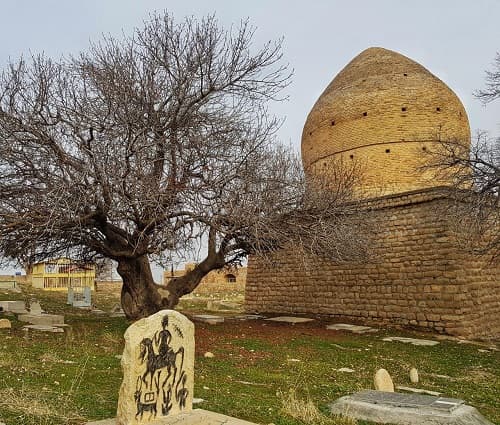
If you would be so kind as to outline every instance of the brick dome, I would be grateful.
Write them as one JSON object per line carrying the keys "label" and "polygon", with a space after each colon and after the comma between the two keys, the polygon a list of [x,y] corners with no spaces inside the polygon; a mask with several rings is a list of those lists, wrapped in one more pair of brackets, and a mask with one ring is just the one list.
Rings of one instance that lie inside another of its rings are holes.
{"label": "brick dome", "polygon": [[423,171],[421,167],[428,157],[426,152],[437,148],[439,140],[457,140],[469,146],[470,142],[470,129],[466,112],[460,100],[448,86],[421,65],[398,53],[382,48],[369,48],[353,59],[333,80],[318,99],[307,118],[302,134],[302,160],[307,173],[317,174],[337,160],[358,162],[363,170],[363,192],[372,196],[402,192],[450,184],[444,176],[437,177],[432,171]]}

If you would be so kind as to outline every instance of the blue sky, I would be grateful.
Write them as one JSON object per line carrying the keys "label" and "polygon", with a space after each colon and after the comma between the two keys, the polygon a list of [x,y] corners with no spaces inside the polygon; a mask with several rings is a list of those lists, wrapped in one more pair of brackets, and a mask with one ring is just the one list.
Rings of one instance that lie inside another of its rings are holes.
{"label": "blue sky", "polygon": [[284,36],[284,56],[294,70],[293,82],[287,90],[290,100],[272,107],[275,113],[287,117],[279,135],[283,141],[299,147],[301,133],[307,114],[322,91],[338,72],[357,54],[368,47],[379,46],[397,51],[417,61],[447,83],[458,95],[466,107],[472,129],[485,129],[495,134],[500,135],[500,102],[483,107],[472,95],[473,91],[482,87],[484,82],[484,71],[489,68],[500,46],[500,0],[421,0],[414,2],[395,0],[322,1],[256,0],[242,2],[221,0],[63,0],[0,0],[1,9],[0,40],[0,66],[4,67],[9,60],[33,53],[43,52],[52,57],[76,53],[87,48],[90,40],[97,40],[106,32],[118,37],[122,31],[129,34],[146,19],[151,12],[166,10],[179,20],[188,15],[201,16],[214,13],[223,25],[228,26],[246,18],[257,28],[256,42],[261,43]]}

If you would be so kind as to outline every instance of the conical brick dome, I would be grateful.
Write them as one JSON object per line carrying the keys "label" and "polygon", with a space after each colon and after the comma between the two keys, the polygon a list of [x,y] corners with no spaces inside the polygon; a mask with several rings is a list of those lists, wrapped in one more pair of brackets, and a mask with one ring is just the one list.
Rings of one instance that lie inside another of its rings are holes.
{"label": "conical brick dome", "polygon": [[403,192],[450,184],[447,179],[430,171],[423,171],[422,166],[428,159],[426,152],[437,148],[439,140],[456,140],[470,146],[470,130],[466,112],[460,100],[448,86],[422,66],[401,54],[382,48],[369,48],[353,59],[333,80],[319,98],[309,114],[303,130],[302,141],[302,159],[307,173],[317,174],[337,160],[345,162],[358,161],[363,170],[363,192],[372,195],[379,195]]}

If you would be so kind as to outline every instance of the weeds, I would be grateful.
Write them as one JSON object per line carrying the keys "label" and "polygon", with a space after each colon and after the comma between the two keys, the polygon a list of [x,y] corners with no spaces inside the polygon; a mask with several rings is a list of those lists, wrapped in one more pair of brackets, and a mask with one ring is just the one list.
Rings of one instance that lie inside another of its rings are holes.
{"label": "weeds", "polygon": [[301,423],[311,425],[357,425],[357,420],[345,416],[327,416],[320,412],[319,410],[309,397],[302,399],[297,396],[296,389],[292,388],[286,393],[278,392],[277,395],[281,402],[281,411],[286,415],[301,422]]}

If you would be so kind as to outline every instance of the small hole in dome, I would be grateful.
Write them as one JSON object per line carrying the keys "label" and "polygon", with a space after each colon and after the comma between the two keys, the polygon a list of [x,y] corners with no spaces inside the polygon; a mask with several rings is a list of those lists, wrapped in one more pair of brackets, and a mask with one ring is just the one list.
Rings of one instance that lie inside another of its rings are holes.
{"label": "small hole in dome", "polygon": [[312,132],[309,132],[310,137],[312,134]]}
{"label": "small hole in dome", "polygon": [[350,159],[353,159],[354,157],[354,156],[352,153],[350,156]]}
{"label": "small hole in dome", "polygon": [[401,109],[403,112],[407,111],[407,108],[406,107],[402,107]]}
{"label": "small hole in dome", "polygon": [[367,116],[367,112],[363,112],[363,116]]}
{"label": "small hole in dome", "polygon": [[390,153],[390,149],[386,149],[385,152],[386,153]]}
{"label": "small hole in dome", "polygon": [[331,122],[332,127],[333,126],[335,125],[335,121],[333,119]]}
{"label": "small hole in dome", "polygon": [[409,74],[405,73],[402,75],[406,76]]}
{"label": "small hole in dome", "polygon": [[441,108],[440,107],[436,107],[436,111],[439,112],[441,111]]}
{"label": "small hole in dome", "polygon": [[426,151],[427,149],[424,145],[422,148],[422,151]]}

